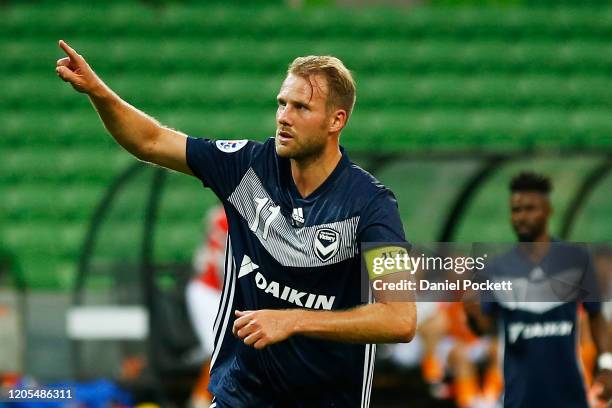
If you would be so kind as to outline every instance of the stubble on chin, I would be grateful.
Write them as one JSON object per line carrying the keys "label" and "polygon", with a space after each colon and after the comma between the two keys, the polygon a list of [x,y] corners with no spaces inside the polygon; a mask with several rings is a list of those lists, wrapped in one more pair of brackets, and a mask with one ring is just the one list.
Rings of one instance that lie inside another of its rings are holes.
{"label": "stubble on chin", "polygon": [[275,149],[276,153],[279,157],[286,158],[291,158],[291,154],[290,149],[286,146],[281,145],[279,141],[275,137]]}

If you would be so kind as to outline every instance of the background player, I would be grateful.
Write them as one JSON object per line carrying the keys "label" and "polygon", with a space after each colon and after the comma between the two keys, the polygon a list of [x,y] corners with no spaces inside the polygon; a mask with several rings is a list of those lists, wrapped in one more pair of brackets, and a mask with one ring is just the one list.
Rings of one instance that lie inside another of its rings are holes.
{"label": "background player", "polygon": [[[556,406],[563,407],[587,407],[586,391],[577,351],[578,303],[546,302],[534,298],[532,302],[482,302],[482,311],[476,303],[466,303],[466,309],[475,330],[483,332],[494,332],[496,320],[503,327],[504,349],[504,380],[505,384],[504,407]],[[511,223],[519,242],[525,243],[497,259],[493,268],[499,269],[510,268],[509,274],[525,276],[534,275],[534,270],[543,276],[552,276],[571,265],[555,262],[569,253],[576,253],[570,260],[582,258],[582,265],[588,264],[588,255],[573,246],[554,243],[548,231],[548,222],[552,212],[549,194],[552,188],[549,178],[533,173],[521,173],[512,179],[510,186]],[[601,313],[599,303],[590,302],[583,304],[589,315],[591,331],[599,353],[599,373],[597,380],[603,389],[599,398],[609,400],[611,396],[612,367],[605,321]],[[534,330],[544,324],[550,326],[563,325],[571,330],[550,332]]]}

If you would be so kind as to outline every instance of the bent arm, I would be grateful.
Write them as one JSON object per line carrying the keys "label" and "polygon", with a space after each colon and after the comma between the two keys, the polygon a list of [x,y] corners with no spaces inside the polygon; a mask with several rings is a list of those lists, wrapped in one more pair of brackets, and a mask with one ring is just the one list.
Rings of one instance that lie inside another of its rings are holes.
{"label": "bent arm", "polygon": [[293,335],[300,335],[333,341],[355,343],[387,343],[408,342],[413,339],[416,329],[416,308],[414,302],[394,302],[369,304],[343,311],[316,311],[300,309],[244,311],[235,311],[236,318],[233,328],[233,333],[247,345],[260,349],[285,340]]}
{"label": "bent arm", "polygon": [[186,135],[163,126],[154,119],[124,101],[103,82],[91,68],[83,57],[62,40],[58,43],[68,56],[57,61],[56,72],[61,79],[71,84],[75,90],[87,94],[108,131],[118,143],[137,158],[171,169],[192,175],[186,160]]}
{"label": "bent arm", "polygon": [[364,305],[345,311],[319,311],[297,310],[294,334],[298,334],[328,340],[357,343],[395,343],[410,342],[414,337],[416,330],[416,307],[414,302],[391,302],[387,303],[377,303]]}

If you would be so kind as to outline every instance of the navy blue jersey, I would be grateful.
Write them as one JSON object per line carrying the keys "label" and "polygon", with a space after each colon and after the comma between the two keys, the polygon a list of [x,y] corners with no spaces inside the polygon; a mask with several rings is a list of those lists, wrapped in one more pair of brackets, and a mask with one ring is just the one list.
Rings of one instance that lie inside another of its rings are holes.
{"label": "navy blue jersey", "polygon": [[232,334],[235,310],[306,308],[316,310],[341,310],[361,305],[360,242],[404,242],[404,235],[396,202],[392,193],[365,171],[351,163],[343,149],[340,162],[324,183],[305,199],[301,197],[292,179],[289,160],[276,156],[273,137],[264,143],[248,141],[217,141],[189,138],[187,142],[187,162],[194,174],[222,200],[228,218],[229,232],[225,280],[220,307],[214,327],[215,345],[211,363],[210,391],[226,406],[236,407],[368,407],[376,346],[326,341],[303,336],[295,336],[260,350],[245,345]]}
{"label": "navy blue jersey", "polygon": [[[500,294],[495,302],[482,302],[483,313],[497,316],[503,347],[503,365],[505,389],[504,398],[504,408],[542,407],[588,408],[581,364],[577,353],[578,319],[578,302],[539,301],[534,293],[540,287],[547,288],[558,278],[569,272],[583,271],[583,276],[593,276],[589,254],[582,248],[570,244],[555,242],[540,262],[534,263],[517,247],[494,261],[488,267],[497,279],[511,279],[514,286],[521,287],[517,292],[502,299]],[[597,312],[601,305],[596,302],[584,302],[584,306],[589,313]],[[532,295],[524,296],[531,289]],[[517,295],[520,299],[513,299]]]}

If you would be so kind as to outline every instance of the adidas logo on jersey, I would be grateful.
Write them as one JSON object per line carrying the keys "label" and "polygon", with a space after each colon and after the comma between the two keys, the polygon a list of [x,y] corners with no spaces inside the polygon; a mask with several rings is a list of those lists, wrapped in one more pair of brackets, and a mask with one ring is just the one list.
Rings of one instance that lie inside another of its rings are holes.
{"label": "adidas logo on jersey", "polygon": [[292,222],[292,226],[298,228],[303,226],[305,221],[304,218],[303,214],[303,210],[300,206],[300,208],[295,208],[293,209],[291,218]]}
{"label": "adidas logo on jersey", "polygon": [[546,275],[543,270],[540,266],[536,266],[530,273],[529,279],[532,281],[541,281],[546,279]]}

